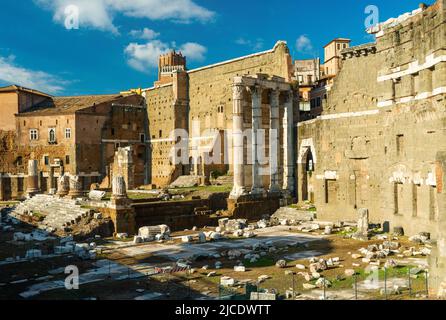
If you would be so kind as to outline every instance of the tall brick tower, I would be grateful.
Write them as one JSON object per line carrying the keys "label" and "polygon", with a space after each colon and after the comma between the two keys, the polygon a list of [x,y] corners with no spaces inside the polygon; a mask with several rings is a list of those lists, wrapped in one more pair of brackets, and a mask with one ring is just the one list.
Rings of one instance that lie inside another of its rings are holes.
{"label": "tall brick tower", "polygon": [[178,53],[174,50],[166,54],[161,55],[159,58],[159,73],[158,80],[155,85],[160,85],[173,82],[173,73],[179,71],[186,71],[186,57],[180,52]]}

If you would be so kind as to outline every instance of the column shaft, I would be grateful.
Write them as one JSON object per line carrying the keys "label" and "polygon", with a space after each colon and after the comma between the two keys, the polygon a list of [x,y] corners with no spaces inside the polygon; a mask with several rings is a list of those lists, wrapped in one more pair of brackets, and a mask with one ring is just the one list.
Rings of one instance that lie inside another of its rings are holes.
{"label": "column shaft", "polygon": [[251,194],[263,194],[264,190],[262,182],[262,178],[259,174],[259,169],[258,148],[259,150],[258,140],[259,130],[261,129],[262,121],[262,89],[259,85],[251,88],[252,98],[252,183],[252,187]]}
{"label": "column shaft", "polygon": [[280,92],[277,90],[272,90],[270,97],[270,119],[269,142],[269,154],[270,176],[270,192],[279,192],[281,189],[279,185],[279,150],[280,152],[279,143],[280,130],[279,111],[279,96]]}
{"label": "column shaft", "polygon": [[294,169],[295,169],[294,160],[293,148],[294,144],[293,133],[293,126],[294,122],[293,117],[293,92],[289,90],[286,94],[286,100],[284,106],[285,109],[284,112],[283,126],[284,134],[284,184],[283,189],[291,192],[295,192]]}
{"label": "column shaft", "polygon": [[230,196],[232,199],[236,199],[241,196],[246,194],[245,180],[244,163],[244,153],[243,130],[243,112],[244,112],[242,103],[243,101],[243,95],[244,87],[240,84],[234,84],[233,87],[233,130],[232,134],[233,138],[233,160],[234,182],[234,186]]}

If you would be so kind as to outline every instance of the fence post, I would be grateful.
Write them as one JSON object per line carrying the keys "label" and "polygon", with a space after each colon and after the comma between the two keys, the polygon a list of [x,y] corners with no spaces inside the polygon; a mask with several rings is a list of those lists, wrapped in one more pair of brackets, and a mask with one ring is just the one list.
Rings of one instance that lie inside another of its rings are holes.
{"label": "fence post", "polygon": [[385,296],[386,301],[387,299],[387,268],[384,268],[384,284]]}
{"label": "fence post", "polygon": [[356,272],[354,276],[354,280],[355,296],[355,300],[358,300],[357,284],[357,277]]}
{"label": "fence post", "polygon": [[429,299],[429,290],[428,277],[429,275],[427,270],[423,270],[426,272],[424,272],[425,278],[426,295]]}
{"label": "fence post", "polygon": [[326,283],[325,278],[321,278],[323,279],[323,297],[325,301],[326,299]]}
{"label": "fence post", "polygon": [[293,299],[294,301],[296,297],[295,292],[295,272],[292,273],[293,287],[292,285],[293,291]]}
{"label": "fence post", "polygon": [[408,274],[409,290],[409,297],[413,296],[412,295],[411,280],[411,271],[410,273],[411,269],[409,265],[408,270]]}

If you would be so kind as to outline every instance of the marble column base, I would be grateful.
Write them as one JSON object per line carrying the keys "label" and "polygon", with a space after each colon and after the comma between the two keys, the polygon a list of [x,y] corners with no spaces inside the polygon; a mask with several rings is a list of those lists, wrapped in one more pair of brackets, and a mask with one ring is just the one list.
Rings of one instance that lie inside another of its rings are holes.
{"label": "marble column base", "polygon": [[248,193],[245,187],[241,187],[235,186],[234,187],[230,194],[230,199],[236,199],[240,198],[240,197],[248,194]]}

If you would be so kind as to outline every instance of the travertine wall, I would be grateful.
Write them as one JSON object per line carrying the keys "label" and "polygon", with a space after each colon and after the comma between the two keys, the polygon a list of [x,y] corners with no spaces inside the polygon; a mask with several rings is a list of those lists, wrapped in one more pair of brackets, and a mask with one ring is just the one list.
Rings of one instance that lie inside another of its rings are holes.
{"label": "travertine wall", "polygon": [[[438,210],[437,196],[444,193],[443,186],[437,182],[443,174],[436,164],[437,153],[446,150],[445,130],[446,118],[446,30],[444,4],[443,0],[423,12],[384,32],[377,40],[377,44],[355,47],[344,51],[343,68],[340,72],[328,97],[328,103],[321,116],[314,120],[300,123],[298,131],[299,141],[298,191],[300,200],[314,199],[320,218],[334,220],[355,219],[358,208],[368,208],[373,222],[390,222],[390,227],[403,226],[408,234],[427,231],[435,235],[438,218],[446,213]],[[315,164],[315,172],[307,172],[309,149]]]}

